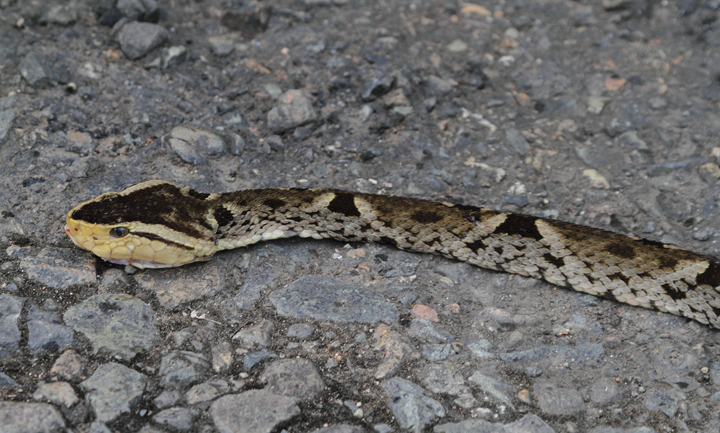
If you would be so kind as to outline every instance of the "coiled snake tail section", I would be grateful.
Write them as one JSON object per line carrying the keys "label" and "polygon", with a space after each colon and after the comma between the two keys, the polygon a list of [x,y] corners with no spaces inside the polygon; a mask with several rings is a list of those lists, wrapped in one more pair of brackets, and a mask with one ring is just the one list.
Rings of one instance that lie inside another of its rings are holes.
{"label": "coiled snake tail section", "polygon": [[[683,316],[720,329],[720,264],[716,259],[652,241],[579,225],[521,214],[417,199],[357,193],[332,189],[265,189],[216,194],[200,193],[164,182],[151,181],[130,188],[118,194],[102,196],[83,204],[68,214],[68,226],[75,224],[69,234],[80,232],[81,223],[92,223],[106,231],[126,226],[129,233],[140,232],[143,241],[161,249],[150,260],[129,258],[115,258],[102,256],[108,248],[91,248],[77,236],[73,241],[108,260],[120,263],[140,263],[141,267],[176,266],[190,261],[207,260],[215,251],[240,247],[263,241],[296,236],[354,242],[365,241],[377,242],[416,252],[437,254],[485,268],[543,279],[553,284],[625,303]],[[190,258],[157,260],[174,245],[195,256]]]}

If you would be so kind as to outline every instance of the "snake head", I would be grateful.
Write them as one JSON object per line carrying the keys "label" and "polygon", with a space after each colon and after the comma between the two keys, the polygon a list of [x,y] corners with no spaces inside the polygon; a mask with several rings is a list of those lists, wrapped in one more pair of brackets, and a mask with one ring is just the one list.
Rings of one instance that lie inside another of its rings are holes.
{"label": "snake head", "polygon": [[149,181],[134,186],[119,193],[107,193],[79,205],[67,214],[65,231],[76,246],[90,251],[105,260],[117,264],[132,265],[139,268],[159,268],[180,266],[191,262],[207,260],[218,250],[214,240],[214,230],[202,222],[195,213],[202,207],[202,203],[191,203],[198,198],[185,195],[181,189],[169,183],[160,181]]}

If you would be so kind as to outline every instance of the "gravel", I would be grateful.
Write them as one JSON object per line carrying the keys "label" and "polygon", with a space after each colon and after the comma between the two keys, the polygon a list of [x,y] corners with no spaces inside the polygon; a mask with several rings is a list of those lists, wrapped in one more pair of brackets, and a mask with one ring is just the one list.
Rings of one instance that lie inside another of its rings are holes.
{"label": "gravel", "polygon": [[0,430],[14,432],[313,431],[443,431],[643,433],[666,431],[716,431],[720,425],[720,332],[665,313],[645,310],[436,257],[376,245],[295,238],[221,252],[207,262],[170,270],[140,270],[106,263],[75,247],[63,232],[64,217],[76,204],[148,179],[163,179],[207,193],[254,188],[333,188],[430,199],[540,215],[640,236],[717,257],[718,253],[720,154],[717,117],[720,26],[716,1],[656,2],[633,0],[531,2],[526,0],[465,3],[324,0],[251,2],[123,0],[32,3],[0,0],[0,221]]}

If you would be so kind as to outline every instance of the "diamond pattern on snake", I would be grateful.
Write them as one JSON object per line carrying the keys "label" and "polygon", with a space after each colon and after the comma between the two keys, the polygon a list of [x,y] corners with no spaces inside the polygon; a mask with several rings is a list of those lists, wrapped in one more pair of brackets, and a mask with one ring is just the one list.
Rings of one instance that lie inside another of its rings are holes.
{"label": "diamond pattern on snake", "polygon": [[79,205],[67,214],[65,230],[75,244],[110,262],[144,268],[173,267],[210,259],[216,252],[281,238],[298,237],[356,242],[367,241],[392,245],[403,250],[440,255],[484,268],[542,279],[556,285],[629,304],[683,316],[720,329],[720,262],[715,258],[648,240],[575,224],[516,213],[419,199],[358,193],[334,189],[305,189],[283,188],[250,190],[222,193],[204,193],[155,179],[132,186],[119,193],[107,193]]}

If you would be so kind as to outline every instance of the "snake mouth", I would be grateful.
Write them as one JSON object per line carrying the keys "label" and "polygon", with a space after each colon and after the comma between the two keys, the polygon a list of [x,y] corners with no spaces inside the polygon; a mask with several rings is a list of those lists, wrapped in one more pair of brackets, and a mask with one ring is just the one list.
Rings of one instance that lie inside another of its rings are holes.
{"label": "snake mouth", "polygon": [[78,247],[85,249],[75,238],[72,234],[70,229],[68,225],[66,224],[64,227],[64,229],[66,233],[74,244],[75,245]]}

